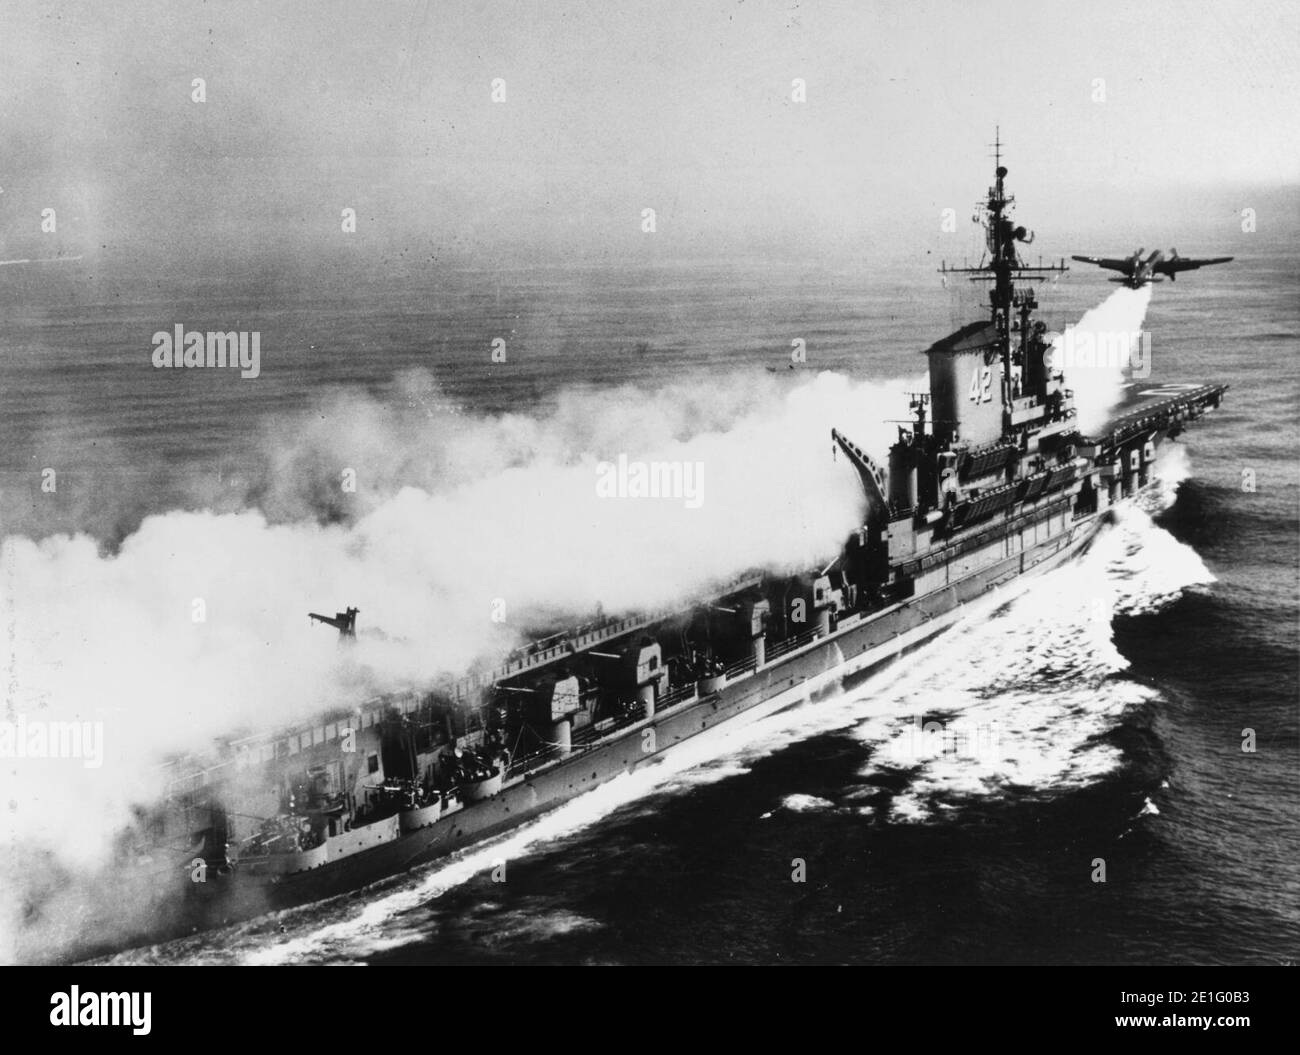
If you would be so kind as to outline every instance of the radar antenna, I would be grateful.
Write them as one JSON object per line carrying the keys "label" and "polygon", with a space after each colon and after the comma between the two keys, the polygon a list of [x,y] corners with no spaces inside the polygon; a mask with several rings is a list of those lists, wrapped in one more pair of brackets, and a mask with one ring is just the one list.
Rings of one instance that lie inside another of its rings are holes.
{"label": "radar antenna", "polygon": [[[944,275],[965,273],[971,276],[971,281],[991,281],[993,285],[989,293],[989,308],[1003,365],[1001,391],[1005,431],[1010,431],[1013,395],[1012,381],[1013,331],[1018,314],[1022,320],[1028,319],[1028,312],[1037,306],[1033,288],[1026,283],[1043,281],[1053,273],[1059,274],[1069,270],[1062,257],[1059,263],[1030,267],[1020,257],[1016,243],[1031,244],[1033,233],[1015,224],[1010,215],[1015,199],[1006,193],[1004,181],[1009,171],[1001,162],[1000,126],[995,126],[994,158],[995,162],[995,184],[989,188],[986,200],[977,204],[982,213],[987,236],[987,251],[978,267],[948,267],[944,261],[939,271]],[[1025,283],[1019,292],[1015,284],[1016,278]]]}

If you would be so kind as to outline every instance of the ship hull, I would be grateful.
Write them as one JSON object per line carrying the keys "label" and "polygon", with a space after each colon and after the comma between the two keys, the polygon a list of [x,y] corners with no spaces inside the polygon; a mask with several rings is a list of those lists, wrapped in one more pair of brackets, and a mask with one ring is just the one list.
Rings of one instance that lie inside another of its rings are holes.
{"label": "ship hull", "polygon": [[241,869],[198,890],[183,930],[224,925],[264,913],[344,895],[510,831],[552,809],[615,778],[658,763],[677,746],[709,730],[742,719],[753,721],[826,693],[850,687],[932,640],[972,610],[1004,604],[1023,583],[1072,559],[1087,546],[1109,514],[1099,513],[1078,519],[1053,536],[995,561],[940,588],[863,617],[851,617],[828,634],[706,695],[655,715],[532,773],[515,776],[493,797],[448,813],[436,823],[387,843],[307,871],[273,876],[255,875]]}

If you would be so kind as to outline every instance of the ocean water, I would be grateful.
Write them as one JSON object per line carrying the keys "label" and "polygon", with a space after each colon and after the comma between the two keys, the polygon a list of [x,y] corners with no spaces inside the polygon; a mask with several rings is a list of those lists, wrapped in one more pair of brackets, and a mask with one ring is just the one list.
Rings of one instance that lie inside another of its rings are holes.
{"label": "ocean water", "polygon": [[[858,688],[705,737],[661,764],[590,793],[505,838],[344,898],[117,957],[127,962],[492,963],[524,962],[1279,963],[1300,954],[1300,731],[1297,727],[1300,522],[1300,255],[1280,243],[1155,290],[1145,319],[1152,336],[1152,381],[1218,380],[1232,384],[1223,408],[1194,425],[1160,463],[1161,486],[1100,536],[1088,552]],[[639,436],[639,405],[666,419],[669,441],[734,431],[747,401],[820,399],[818,372],[906,389],[925,369],[919,351],[979,310],[967,294],[941,289],[928,263],[812,265],[729,262],[443,271],[362,277],[256,268],[232,278],[160,273],[141,260],[97,260],[48,268],[0,268],[0,525],[7,539],[3,605],[11,638],[84,595],[103,621],[146,602],[104,573],[141,552],[177,511],[262,512],[269,530],[342,529],[417,488],[454,502],[490,474],[526,492],[531,467],[584,454],[584,420],[607,406]],[[262,332],[262,377],[151,368],[150,334],[174,325]],[[1082,269],[1041,295],[1047,320],[1058,329],[1113,293],[1100,275]],[[359,511],[329,486],[341,464],[374,481]],[[984,739],[945,747],[919,732],[923,722],[963,723]],[[11,708],[32,684],[16,647],[5,661]],[[507,449],[489,454],[456,443],[488,422]],[[303,590],[301,610],[335,602],[330,568],[320,568],[319,592]],[[61,565],[60,535],[93,539],[92,555]],[[148,660],[123,673],[102,658],[89,677],[151,679]],[[555,563],[580,579],[583,559],[555,535]],[[41,797],[12,791],[10,817],[40,814]],[[809,367],[785,370],[793,338],[807,341]],[[372,529],[367,543],[401,575],[401,548],[384,551]],[[60,668],[76,668],[78,643],[61,642]],[[493,339],[507,342],[509,368],[490,360]],[[41,490],[43,468],[59,468],[58,492]],[[774,487],[757,465],[751,487],[759,495]],[[246,691],[259,693],[251,656]]]}

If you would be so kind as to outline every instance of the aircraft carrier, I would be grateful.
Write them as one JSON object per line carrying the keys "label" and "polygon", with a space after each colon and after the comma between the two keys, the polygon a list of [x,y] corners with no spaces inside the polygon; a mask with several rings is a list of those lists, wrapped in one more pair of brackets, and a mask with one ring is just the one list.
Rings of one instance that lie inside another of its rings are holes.
{"label": "aircraft carrier", "polygon": [[[384,696],[289,729],[229,739],[211,757],[176,760],[167,767],[165,796],[122,838],[118,877],[151,890],[149,920],[117,943],[156,940],[355,890],[521,824],[741,715],[760,716],[840,690],[932,639],[985,599],[1001,598],[1018,581],[1065,563],[1087,546],[1112,510],[1151,482],[1158,446],[1222,401],[1225,384],[1166,384],[1135,387],[1103,430],[1083,433],[1065,377],[1052,363],[1050,335],[1036,317],[1035,285],[1066,266],[1028,267],[1017,249],[1031,237],[1013,221],[999,152],[993,184],[981,204],[988,248],[979,266],[953,270],[989,288],[986,314],[927,348],[929,392],[917,394],[885,464],[879,464],[836,425],[830,436],[865,489],[864,516],[831,566],[794,576],[754,575],[687,609],[627,614],[556,633],[515,652],[498,667],[415,692]],[[350,609],[322,620],[351,637],[359,613]],[[94,920],[75,923],[93,949]]]}

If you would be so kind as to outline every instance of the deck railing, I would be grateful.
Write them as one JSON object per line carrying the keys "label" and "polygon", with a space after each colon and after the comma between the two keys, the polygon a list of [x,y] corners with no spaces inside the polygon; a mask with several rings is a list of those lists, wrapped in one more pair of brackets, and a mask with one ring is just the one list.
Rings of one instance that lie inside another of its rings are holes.
{"label": "deck railing", "polygon": [[730,681],[756,669],[757,659],[752,655],[726,668],[723,673],[726,681]]}
{"label": "deck railing", "polygon": [[778,657],[802,647],[816,639],[819,634],[818,628],[814,628],[786,639],[768,647],[766,651],[765,662],[769,662]]}
{"label": "deck railing", "polygon": [[657,712],[669,709],[683,702],[693,698],[697,692],[696,682],[689,682],[664,693],[655,704]]}

